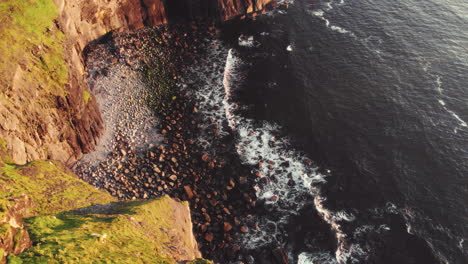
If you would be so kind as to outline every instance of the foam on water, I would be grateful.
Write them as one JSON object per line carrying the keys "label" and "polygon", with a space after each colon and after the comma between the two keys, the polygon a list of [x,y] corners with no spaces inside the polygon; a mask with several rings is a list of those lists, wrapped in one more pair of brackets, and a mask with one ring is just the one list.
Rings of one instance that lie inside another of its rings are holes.
{"label": "foam on water", "polygon": [[[447,107],[446,102],[442,99],[440,98],[444,96],[443,89],[443,84],[442,79],[439,75],[435,75],[435,87],[439,95],[438,103],[439,101],[439,103],[445,111],[451,115],[457,122],[457,126],[454,127],[454,133],[458,133],[459,129],[468,127],[468,123],[464,120],[455,112]],[[427,72],[427,67],[423,69]]]}
{"label": "foam on water", "polygon": [[324,3],[324,7],[322,9],[308,10],[307,11],[308,14],[318,18],[325,22],[326,27],[327,27],[333,31],[343,34],[346,34],[353,37],[357,36],[352,32],[344,28],[337,25],[332,24],[329,19],[328,20],[325,16],[326,12],[328,12],[334,9],[334,5],[338,5],[339,6],[344,4],[345,3],[343,0],[337,3],[332,2],[328,2]]}
{"label": "foam on water", "polygon": [[335,264],[337,263],[335,259],[330,254],[323,252],[319,252],[317,253],[303,253],[299,254],[297,264]]}
{"label": "foam on water", "polygon": [[[338,244],[335,259],[340,262],[353,261],[364,258],[366,254],[359,245],[347,243],[345,234],[341,229],[340,222],[344,221],[348,222],[356,220],[353,214],[343,211],[334,212],[327,209],[323,202],[327,199],[320,195],[320,185],[326,182],[325,175],[320,174],[304,153],[299,152],[292,147],[288,138],[278,136],[282,128],[275,124],[263,121],[257,121],[236,115],[235,110],[238,106],[232,97],[234,93],[233,89],[242,82],[243,74],[239,73],[242,67],[242,60],[235,56],[232,49],[228,53],[224,75],[225,95],[223,102],[230,128],[237,133],[237,152],[245,163],[256,167],[256,173],[265,179],[266,184],[257,188],[257,198],[265,200],[271,213],[260,217],[255,221],[260,226],[242,237],[241,242],[243,246],[252,249],[258,248],[272,243],[281,246],[285,245],[283,233],[290,217],[298,212],[313,195],[315,207],[322,217],[331,227],[335,233]],[[308,258],[303,255],[301,261],[305,264]]]}
{"label": "foam on water", "polygon": [[[203,118],[202,127],[207,128],[216,126],[221,136],[234,133],[236,137],[236,150],[243,162],[255,168],[253,174],[259,175],[263,184],[255,186],[257,198],[265,201],[265,207],[270,213],[255,217],[254,222],[258,224],[258,228],[252,229],[241,237],[238,242],[245,248],[254,249],[273,244],[277,246],[285,246],[287,242],[284,232],[291,216],[296,215],[305,204],[313,200],[317,210],[334,231],[339,245],[335,254],[335,260],[331,259],[328,263],[344,262],[348,260],[361,259],[365,253],[359,246],[346,242],[346,235],[342,232],[340,222],[354,221],[354,215],[344,211],[334,212],[327,209],[322,202],[326,200],[320,193],[320,186],[326,182],[326,176],[320,173],[304,153],[298,151],[291,146],[290,139],[281,135],[282,128],[274,123],[246,118],[238,113],[241,106],[236,102],[235,97],[236,90],[243,82],[244,76],[243,69],[247,66],[233,51],[227,49],[217,40],[209,43],[210,47],[200,60],[181,78],[180,86],[190,92],[199,103],[198,111]],[[202,132],[199,137],[199,142],[208,146],[213,142],[213,136]],[[302,254],[302,263],[307,263],[308,258],[318,262],[320,254],[312,258]]]}
{"label": "foam on water", "polygon": [[[193,95],[194,99],[198,102],[198,111],[204,119],[201,125],[204,129],[210,128],[214,128],[219,132],[220,136],[228,135],[229,131],[223,124],[226,119],[226,113],[225,106],[222,102],[224,98],[225,94],[222,75],[226,64],[224,56],[219,55],[229,52],[218,40],[212,41],[210,40],[210,47],[204,57],[200,62],[195,64],[187,70],[180,80],[179,85],[184,88]],[[205,132],[201,132],[198,138],[199,143],[207,149],[215,150],[209,147],[212,143],[212,136]]]}
{"label": "foam on water", "polygon": [[245,36],[241,35],[238,39],[238,44],[239,46],[252,48],[253,47],[257,47],[261,44],[253,38],[255,37],[253,36]]}

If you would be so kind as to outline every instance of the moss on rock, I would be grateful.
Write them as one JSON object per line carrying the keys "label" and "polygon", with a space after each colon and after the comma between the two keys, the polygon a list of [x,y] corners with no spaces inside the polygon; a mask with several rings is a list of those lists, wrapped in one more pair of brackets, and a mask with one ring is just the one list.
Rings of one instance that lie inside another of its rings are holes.
{"label": "moss on rock", "polygon": [[46,92],[55,95],[65,95],[64,86],[68,78],[68,73],[64,58],[62,43],[64,39],[63,33],[57,30],[52,30],[55,26],[54,21],[58,16],[58,11],[53,0],[6,0],[0,2],[0,16],[2,19],[2,25],[0,25],[0,33],[2,37],[0,40],[0,55],[2,59],[0,63],[0,73],[2,77],[0,84],[0,91],[4,91],[9,82],[4,83],[2,79],[15,74],[16,68],[11,66],[19,65],[28,71],[28,77],[31,82],[38,82],[44,87]]}

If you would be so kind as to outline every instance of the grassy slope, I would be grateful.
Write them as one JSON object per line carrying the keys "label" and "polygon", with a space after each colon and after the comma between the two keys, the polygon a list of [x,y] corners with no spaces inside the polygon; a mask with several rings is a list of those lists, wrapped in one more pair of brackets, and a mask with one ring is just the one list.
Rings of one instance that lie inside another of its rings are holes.
{"label": "grassy slope", "polygon": [[[147,201],[113,203],[100,208],[87,210],[86,214],[82,211],[63,213],[57,215],[41,216],[28,219],[30,233],[35,245],[29,250],[16,257],[10,257],[10,263],[157,263],[176,263],[170,253],[175,243],[180,243],[179,237],[172,235],[175,217],[172,198],[163,197],[157,200]],[[197,260],[191,263],[211,263],[203,260]]]}
{"label": "grassy slope", "polygon": [[[31,213],[38,216],[25,219],[26,225],[34,246],[18,256],[8,255],[8,263],[167,263],[171,264],[176,262],[171,255],[179,250],[186,250],[191,243],[188,228],[175,224],[180,216],[176,214],[172,198],[166,197],[151,201],[108,203],[115,200],[110,195],[87,184],[58,162],[46,161],[37,161],[21,166],[10,163],[5,153],[4,143],[0,138],[0,222],[8,208],[12,203],[10,199],[20,197],[25,194],[34,201],[35,206],[30,209]],[[0,224],[0,238],[11,231],[9,224]],[[88,206],[97,203],[108,204],[72,211],[71,210]],[[211,263],[200,259],[189,263],[198,264]],[[0,249],[0,257],[4,250]]]}
{"label": "grassy slope", "polygon": [[11,263],[50,263],[176,263],[172,260],[158,257],[162,252],[164,243],[170,243],[168,235],[160,230],[169,228],[170,223],[163,220],[170,217],[171,210],[165,209],[166,204],[164,200],[144,203],[138,202],[117,203],[110,206],[111,214],[96,214],[82,215],[70,213],[64,213],[56,215],[35,217],[27,220],[32,239],[37,243],[34,247],[17,257],[12,259]]}

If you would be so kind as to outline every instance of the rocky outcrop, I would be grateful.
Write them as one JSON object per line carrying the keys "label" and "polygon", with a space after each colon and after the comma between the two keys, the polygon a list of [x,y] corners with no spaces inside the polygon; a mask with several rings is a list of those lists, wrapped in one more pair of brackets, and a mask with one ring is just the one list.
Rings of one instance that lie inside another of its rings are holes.
{"label": "rocky outcrop", "polygon": [[167,1],[167,11],[169,19],[181,19],[185,20],[198,19],[211,19],[219,22],[229,20],[237,17],[251,14],[254,15],[264,10],[268,6],[273,4],[274,0],[174,0],[172,1]]}
{"label": "rocky outcrop", "polygon": [[[29,235],[23,223],[23,217],[31,216],[30,209],[33,205],[32,201],[28,196],[24,195],[21,197],[2,201],[0,205],[0,253],[0,263],[6,263],[6,258],[8,254],[20,254],[32,245]],[[4,192],[8,190],[3,186],[0,186],[0,191]]]}

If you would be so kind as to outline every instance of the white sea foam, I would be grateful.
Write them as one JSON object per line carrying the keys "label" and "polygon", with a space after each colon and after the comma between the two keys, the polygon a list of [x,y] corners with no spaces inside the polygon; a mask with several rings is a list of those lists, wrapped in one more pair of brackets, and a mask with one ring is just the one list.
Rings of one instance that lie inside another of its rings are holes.
{"label": "white sea foam", "polygon": [[461,250],[465,249],[464,248],[463,243],[464,245],[465,239],[464,240],[463,238],[459,240],[458,248]]}
{"label": "white sea foam", "polygon": [[288,45],[286,48],[286,50],[290,52],[293,51],[292,45]]}
{"label": "white sea foam", "polygon": [[255,37],[253,36],[245,36],[241,35],[238,39],[238,44],[239,46],[252,48],[253,47],[257,47],[261,44],[253,38]]}
{"label": "white sea foam", "polygon": [[[320,196],[320,185],[326,182],[326,177],[317,171],[317,167],[313,166],[305,154],[296,150],[292,147],[288,138],[279,136],[282,128],[274,123],[253,120],[237,114],[240,107],[236,102],[234,97],[238,86],[243,82],[244,75],[241,70],[246,65],[234,52],[223,47],[219,42],[215,42],[214,47],[207,52],[207,57],[188,71],[186,76],[182,77],[182,83],[188,83],[188,87],[194,85],[193,97],[200,102],[199,111],[203,117],[202,127],[218,126],[221,136],[231,132],[237,134],[236,148],[241,160],[255,168],[254,173],[258,173],[266,184],[255,186],[258,199],[263,199],[271,213],[254,220],[260,228],[250,230],[238,242],[248,249],[252,249],[268,245],[272,243],[281,246],[285,245],[284,229],[291,216],[298,213],[308,200],[307,196],[314,196],[316,209],[335,232],[339,246],[335,254],[335,258],[341,261],[357,258],[361,258],[364,252],[360,247],[346,242],[346,236],[341,229],[340,222],[354,220],[354,215],[344,211],[334,212],[327,209],[323,204],[324,198]],[[202,144],[211,145],[210,137],[202,132],[199,139]],[[227,121],[228,126],[222,126]]]}
{"label": "white sea foam", "polygon": [[[266,216],[256,220],[260,227],[243,236],[242,243],[245,247],[253,249],[273,243],[284,246],[282,225],[288,223],[289,217],[297,213],[307,202],[303,195],[313,195],[315,207],[327,223],[329,223],[335,233],[339,245],[334,257],[340,261],[352,260],[363,257],[366,253],[360,247],[346,242],[346,235],[342,232],[340,222],[345,221],[349,222],[355,220],[355,216],[348,212],[342,211],[334,212],[327,209],[324,205],[325,198],[320,196],[320,190],[319,185],[326,182],[325,176],[317,172],[317,168],[310,166],[307,157],[290,146],[289,139],[285,137],[277,137],[282,128],[275,124],[267,122],[258,122],[235,114],[234,101],[231,97],[235,86],[231,81],[242,82],[241,73],[233,73],[241,68],[242,61],[230,50],[228,54],[224,76],[225,94],[224,102],[228,122],[233,130],[238,133],[237,151],[244,163],[257,166],[256,171],[266,179],[266,184],[256,189],[258,198],[265,200],[266,204],[271,205],[272,217]],[[304,254],[302,261],[307,261]]]}
{"label": "white sea foam", "polygon": [[312,253],[308,253],[304,252],[300,254],[299,255],[297,264],[337,264],[336,260],[329,254],[324,252]]}
{"label": "white sea foam", "polygon": [[440,95],[441,93],[441,96],[443,92],[442,85],[442,81],[440,76],[437,76],[436,81],[436,88]]}
{"label": "white sea foam", "polygon": [[[447,107],[446,102],[442,99],[438,99],[439,104],[441,105],[444,110],[448,113],[457,121],[458,125],[454,127],[454,133],[458,133],[459,128],[464,128],[468,127],[468,123],[464,120],[455,112]],[[437,91],[440,96],[444,96],[443,91],[443,83],[441,77],[438,75],[436,75],[435,86],[437,87],[435,87]]]}
{"label": "white sea foam", "polygon": [[[331,23],[330,20],[325,17],[326,12],[328,12],[334,9],[334,5],[332,2],[326,2],[323,9],[307,10],[307,13],[320,19],[325,22],[326,27],[334,31],[342,34],[346,34],[352,37],[356,37],[356,35],[352,32],[344,28],[337,25]],[[342,1],[338,3],[335,3],[335,5],[339,5],[339,6],[344,4],[344,1]]]}

